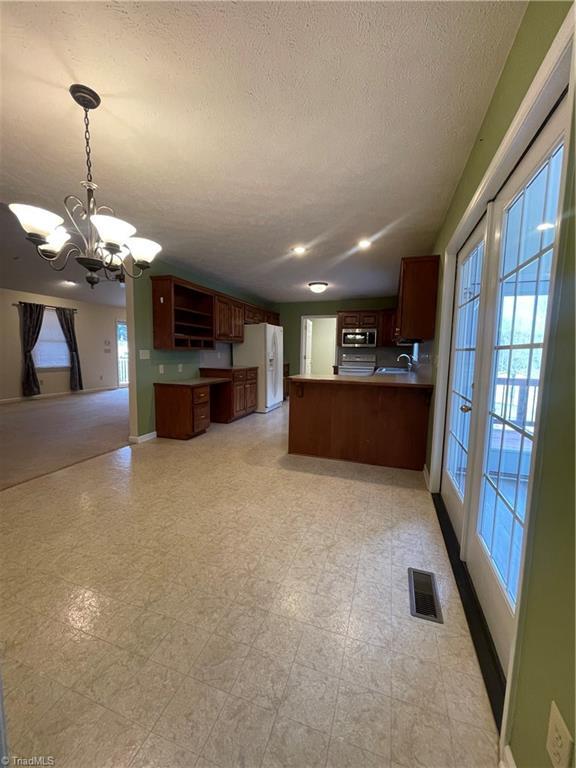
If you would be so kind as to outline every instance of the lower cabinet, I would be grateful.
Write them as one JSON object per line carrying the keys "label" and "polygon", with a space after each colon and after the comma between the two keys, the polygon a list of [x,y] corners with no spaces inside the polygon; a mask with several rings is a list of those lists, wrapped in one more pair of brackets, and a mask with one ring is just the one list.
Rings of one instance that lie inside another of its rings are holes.
{"label": "lower cabinet", "polygon": [[177,439],[189,439],[206,431],[210,424],[210,390],[208,386],[202,385],[155,383],[155,396],[156,432],[158,437]]}
{"label": "lower cabinet", "polygon": [[257,368],[250,368],[232,367],[230,368],[199,368],[200,376],[225,378],[229,380],[230,384],[220,384],[212,387],[211,396],[211,422],[225,423],[235,420],[255,411],[257,404]]}

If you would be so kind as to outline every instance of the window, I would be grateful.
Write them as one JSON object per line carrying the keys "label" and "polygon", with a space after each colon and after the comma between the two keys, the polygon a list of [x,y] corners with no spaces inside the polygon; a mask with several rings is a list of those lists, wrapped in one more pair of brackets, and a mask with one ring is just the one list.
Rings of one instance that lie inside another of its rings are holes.
{"label": "window", "polygon": [[32,354],[35,366],[40,369],[51,368],[70,368],[70,362],[69,351],[55,309],[45,308],[41,331],[37,342],[33,350]]}

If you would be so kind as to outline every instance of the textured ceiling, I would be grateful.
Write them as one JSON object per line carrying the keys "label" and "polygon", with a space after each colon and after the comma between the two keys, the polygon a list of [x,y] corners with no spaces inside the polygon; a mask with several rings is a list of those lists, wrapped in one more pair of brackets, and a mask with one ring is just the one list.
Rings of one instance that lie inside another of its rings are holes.
{"label": "textured ceiling", "polygon": [[[100,198],[137,227],[139,234],[161,241],[165,258],[213,275],[267,299],[281,301],[312,298],[305,286],[309,280],[329,280],[327,299],[395,293],[400,256],[429,253],[525,9],[524,2],[126,3],[2,3],[2,158],[0,200],[32,203],[58,211],[64,194],[81,192],[78,183],[84,176],[82,113],[67,93],[71,82],[87,83],[102,95],[102,105],[92,116],[94,175]],[[2,265],[8,281],[17,269],[44,273],[49,267],[37,263],[30,245],[15,238],[1,246]],[[376,238],[370,251],[353,251],[354,242],[365,236]],[[300,259],[288,253],[295,243],[308,243],[310,252]],[[95,289],[109,304],[108,287]],[[0,209],[2,233],[9,214]]]}

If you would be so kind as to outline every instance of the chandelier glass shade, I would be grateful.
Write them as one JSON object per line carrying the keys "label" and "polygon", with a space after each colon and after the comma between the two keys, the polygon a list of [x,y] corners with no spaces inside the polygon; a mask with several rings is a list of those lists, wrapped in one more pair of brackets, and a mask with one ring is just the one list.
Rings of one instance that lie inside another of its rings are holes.
{"label": "chandelier glass shade", "polygon": [[136,228],[131,224],[117,217],[110,206],[96,204],[95,192],[98,188],[93,179],[90,140],[89,111],[99,106],[100,98],[96,92],[86,86],[75,84],[70,87],[71,96],[84,110],[86,169],[86,180],[79,182],[85,191],[85,201],[72,194],[64,198],[64,206],[70,232],[64,225],[64,219],[57,214],[39,207],[15,203],[9,205],[9,209],[15,214],[28,240],[34,244],[38,255],[56,271],[63,271],[72,256],[87,271],[86,280],[92,288],[100,282],[100,275],[109,280],[124,282],[126,276],[135,279],[140,277],[161,250],[161,245],[147,238],[135,237]]}

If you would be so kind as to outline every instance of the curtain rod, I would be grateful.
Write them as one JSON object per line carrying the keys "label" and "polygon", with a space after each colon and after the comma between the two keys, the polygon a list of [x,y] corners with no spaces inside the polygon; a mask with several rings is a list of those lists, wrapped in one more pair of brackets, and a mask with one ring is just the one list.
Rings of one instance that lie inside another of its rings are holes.
{"label": "curtain rod", "polygon": [[[64,309],[70,309],[75,313],[79,312],[77,308],[58,307],[53,305],[41,305],[46,308],[57,309],[59,308]],[[24,304],[31,303],[36,303],[34,302],[25,302],[22,301],[18,302],[12,303],[12,306],[18,307]]]}

